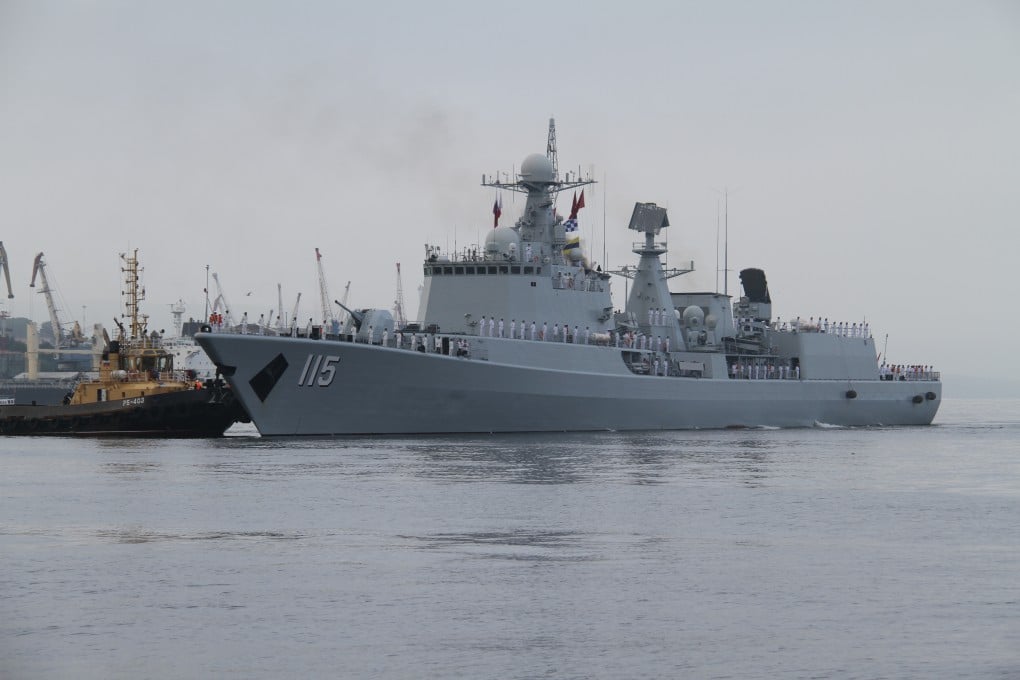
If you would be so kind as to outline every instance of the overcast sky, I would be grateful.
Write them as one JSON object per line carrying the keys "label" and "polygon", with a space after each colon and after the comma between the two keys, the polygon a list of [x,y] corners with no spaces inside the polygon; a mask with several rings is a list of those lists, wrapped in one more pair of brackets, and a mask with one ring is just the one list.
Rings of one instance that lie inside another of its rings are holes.
{"label": "overcast sky", "polygon": [[[277,283],[282,283],[287,311],[302,292],[301,318],[319,317],[314,248],[322,249],[332,298],[350,281],[355,306],[392,306],[399,260],[409,309],[415,310],[425,244],[469,246],[491,229],[493,191],[479,186],[482,173],[514,170],[529,153],[544,152],[549,116],[556,117],[561,168],[581,168],[598,178],[580,218],[588,251],[613,268],[633,261],[626,223],[635,200],[669,206],[671,263],[694,259],[698,272],[673,281],[673,289],[715,290],[717,209],[721,190],[729,188],[729,268],[761,267],[767,274],[776,315],[867,321],[892,362],[934,364],[950,375],[1018,376],[1011,340],[1020,336],[1016,266],[1020,242],[1020,2],[373,2],[0,2],[0,238],[9,253],[15,296],[3,309],[46,321],[45,304],[29,285],[33,256],[43,251],[64,317],[108,325],[120,311],[120,252],[139,248],[153,328],[170,328],[169,304],[183,298],[190,317],[203,315],[206,266],[218,273],[234,310],[254,318],[277,308]],[[521,203],[504,196],[504,224],[517,218]],[[617,279],[615,300],[622,307],[623,281]]]}

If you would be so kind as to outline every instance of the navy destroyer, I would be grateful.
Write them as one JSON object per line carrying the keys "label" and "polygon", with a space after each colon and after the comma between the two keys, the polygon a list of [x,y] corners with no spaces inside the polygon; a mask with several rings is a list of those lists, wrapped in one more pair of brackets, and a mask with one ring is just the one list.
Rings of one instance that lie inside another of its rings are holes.
{"label": "navy destroyer", "polygon": [[[773,319],[767,280],[762,269],[745,269],[740,274],[744,294],[736,300],[717,292],[670,292],[669,279],[693,271],[693,263],[667,270],[662,261],[667,249],[661,233],[670,226],[666,210],[652,203],[636,203],[628,226],[640,238],[633,246],[637,264],[609,273],[589,262],[580,246],[577,219],[589,179],[557,172],[552,125],[547,153],[528,155],[515,176],[482,177],[482,186],[526,195],[523,213],[513,226],[499,226],[501,200],[493,206],[495,219],[482,247],[449,253],[427,245],[423,267],[424,285],[418,321],[400,327],[386,309],[354,309],[338,335],[315,328],[278,337],[210,332],[196,334],[263,436],[670,429],[834,425],[923,425],[932,423],[942,397],[939,375],[928,367],[893,369],[880,364],[868,325]],[[629,278],[626,306],[615,310],[610,291],[611,274]],[[558,192],[575,191],[570,215],[566,219],[554,209]]]}

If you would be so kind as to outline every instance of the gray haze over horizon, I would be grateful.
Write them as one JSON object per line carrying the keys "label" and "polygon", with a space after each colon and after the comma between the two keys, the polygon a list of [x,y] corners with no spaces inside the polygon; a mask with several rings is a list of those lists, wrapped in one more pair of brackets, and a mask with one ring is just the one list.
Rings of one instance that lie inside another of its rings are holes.
{"label": "gray haze over horizon", "polygon": [[[46,304],[28,285],[34,254],[44,252],[65,320],[111,323],[120,313],[120,253],[139,248],[152,328],[170,328],[169,304],[183,298],[189,317],[204,315],[206,266],[219,275],[236,316],[277,312],[277,282],[283,285],[285,311],[302,292],[300,318],[320,317],[314,247],[322,251],[333,299],[350,280],[352,306],[392,307],[396,285],[395,262],[401,262],[408,308],[416,312],[425,242],[464,249],[480,241],[491,226],[494,191],[479,186],[481,175],[514,170],[529,153],[544,152],[549,117],[556,117],[561,169],[580,168],[600,182],[588,190],[580,221],[588,253],[606,267],[633,263],[626,223],[636,200],[669,207],[670,263],[694,260],[697,272],[672,282],[673,289],[716,290],[717,217],[723,188],[729,188],[729,293],[740,294],[736,271],[751,266],[766,270],[776,316],[868,322],[893,363],[933,364],[947,374],[1017,379],[1007,339],[1020,334],[1014,306],[1020,206],[1020,4],[1010,2],[554,3],[277,3],[228,1],[211,3],[0,2],[0,239],[8,250],[15,295],[1,309],[44,322]],[[522,203],[506,193],[502,225],[516,221]],[[623,280],[615,279],[615,302],[623,307]],[[560,212],[569,211],[570,194],[559,197]]]}

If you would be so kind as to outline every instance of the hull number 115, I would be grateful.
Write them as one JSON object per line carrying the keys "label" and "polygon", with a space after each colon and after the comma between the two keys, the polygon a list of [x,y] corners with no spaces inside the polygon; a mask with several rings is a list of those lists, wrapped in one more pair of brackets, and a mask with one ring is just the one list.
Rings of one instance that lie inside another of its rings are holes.
{"label": "hull number 115", "polygon": [[336,366],[341,357],[334,355],[324,355],[310,354],[306,360],[298,382],[298,386],[318,386],[325,387],[330,385],[335,378]]}

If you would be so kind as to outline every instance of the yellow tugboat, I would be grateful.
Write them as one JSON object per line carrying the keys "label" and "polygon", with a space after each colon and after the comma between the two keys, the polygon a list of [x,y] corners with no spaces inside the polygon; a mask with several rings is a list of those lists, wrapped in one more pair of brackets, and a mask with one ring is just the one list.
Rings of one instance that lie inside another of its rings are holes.
{"label": "yellow tugboat", "polygon": [[199,382],[186,372],[174,369],[172,354],[161,346],[159,335],[146,333],[147,318],[139,313],[139,303],[144,297],[144,290],[140,287],[138,259],[136,249],[131,256],[122,254],[125,288],[124,295],[129,329],[118,321],[118,339],[107,343],[97,379],[80,381],[62,405],[17,405],[0,403],[0,435],[117,435],[179,437],[219,437],[235,422],[249,420],[242,407],[222,380]]}

